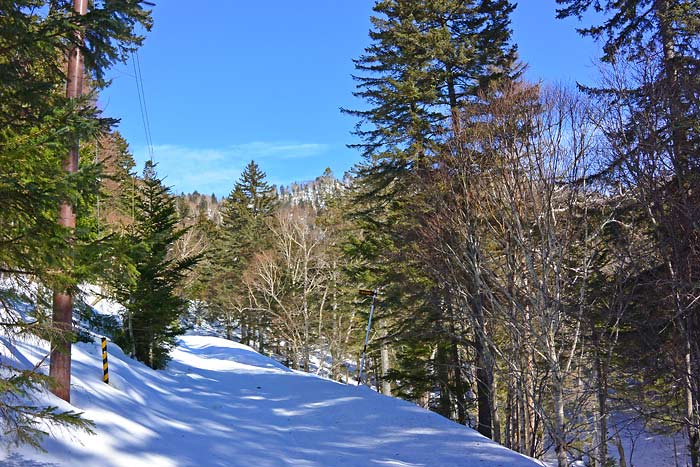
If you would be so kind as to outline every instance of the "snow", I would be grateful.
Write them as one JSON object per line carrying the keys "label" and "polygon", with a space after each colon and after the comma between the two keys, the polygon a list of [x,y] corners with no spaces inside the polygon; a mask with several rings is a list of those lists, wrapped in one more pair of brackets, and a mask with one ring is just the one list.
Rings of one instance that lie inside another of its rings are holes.
{"label": "snow", "polygon": [[119,317],[125,308],[121,304],[109,298],[102,288],[102,287],[90,284],[85,284],[80,287],[81,297],[80,297],[82,301],[90,306],[98,313],[103,315]]}
{"label": "snow", "polygon": [[[255,466],[262,467],[285,466],[316,467],[339,466],[377,466],[408,467],[433,466],[528,467],[542,464],[504,448],[470,429],[407,402],[383,396],[365,387],[349,386],[305,373],[293,371],[243,345],[213,336],[184,335],[172,355],[173,359],[165,371],[155,371],[129,358],[115,345],[109,343],[110,385],[102,383],[101,353],[99,342],[73,345],[72,406],[47,393],[38,396],[43,403],[80,411],[96,423],[96,435],[59,431],[43,443],[47,453],[41,453],[26,447],[0,452],[0,465],[16,467],[98,466]],[[0,353],[18,365],[32,365],[49,353],[43,341],[15,343],[17,354],[7,340],[1,340]]]}
{"label": "snow", "polygon": [[[611,431],[619,431],[623,446],[627,465],[631,467],[674,467],[690,465],[690,459],[687,449],[688,439],[681,433],[660,433],[644,423],[642,419],[631,413],[613,413],[610,420],[609,427]],[[619,454],[615,445],[609,443],[609,456],[619,462]]]}

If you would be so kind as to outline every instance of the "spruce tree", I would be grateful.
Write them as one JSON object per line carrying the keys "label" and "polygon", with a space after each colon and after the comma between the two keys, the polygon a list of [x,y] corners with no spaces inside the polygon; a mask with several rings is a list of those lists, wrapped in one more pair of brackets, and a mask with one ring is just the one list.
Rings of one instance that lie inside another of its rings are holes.
{"label": "spruce tree", "polygon": [[[421,364],[394,370],[408,393],[418,400],[420,387],[440,386],[441,396],[438,411],[451,417],[453,403],[459,408],[457,419],[466,423],[466,403],[461,359],[465,351],[454,331],[464,326],[456,324],[452,293],[420,250],[424,246],[417,244],[418,209],[431,209],[435,207],[418,202],[423,179],[434,169],[435,156],[448,147],[451,139],[460,132],[459,110],[465,103],[477,101],[479,93],[497,81],[517,76],[515,48],[510,41],[510,14],[515,6],[508,0],[435,1],[385,0],[375,4],[370,35],[372,43],[355,63],[358,72],[356,96],[368,102],[369,110],[345,110],[359,119],[355,132],[362,140],[356,146],[363,151],[365,162],[357,167],[356,200],[353,216],[363,231],[352,250],[362,257],[372,283],[369,288],[385,286],[388,308],[403,311],[395,314],[391,333],[408,346],[417,346],[416,351],[402,353],[424,358]],[[480,431],[487,436],[491,435],[491,394],[488,385],[479,384]],[[473,314],[480,314],[479,301],[475,299],[470,305]],[[411,325],[417,322],[425,324],[417,327]]]}
{"label": "spruce tree", "polygon": [[174,197],[158,177],[153,163],[149,161],[145,165],[142,178],[136,186],[134,193],[134,219],[127,236],[133,247],[130,254],[137,276],[135,281],[119,282],[114,284],[117,296],[126,308],[123,334],[116,340],[126,349],[130,349],[134,357],[155,369],[163,368],[169,359],[169,351],[175,344],[175,337],[183,332],[178,320],[186,309],[187,301],[178,295],[177,290],[184,276],[199,260],[195,257],[176,259],[170,254],[173,245],[185,232],[177,227],[178,220]]}
{"label": "spruce tree", "polygon": [[[151,28],[150,13],[138,2],[99,2],[84,18],[74,15],[69,1],[21,0],[0,0],[0,167],[0,272],[7,283],[30,281],[57,290],[73,290],[79,282],[96,279],[105,263],[97,251],[99,247],[90,217],[99,186],[99,167],[83,162],[77,174],[67,177],[62,168],[62,160],[77,139],[92,140],[115,121],[98,116],[92,97],[70,102],[65,96],[65,53],[74,45],[79,45],[75,30],[85,30],[86,43],[82,44],[87,72],[97,87],[105,83],[102,79],[107,67],[122,60],[144,40],[136,31],[137,27]],[[53,385],[53,381],[34,370],[4,366],[0,380],[0,422],[7,439],[37,445],[44,434],[42,420],[59,425],[90,426],[72,413],[62,413],[54,408],[34,407],[29,400],[36,389]],[[28,332],[69,347],[73,333],[53,329],[46,320],[30,327],[16,315],[6,299],[20,294],[11,287],[0,291],[2,333],[11,339]],[[56,224],[57,210],[60,202],[70,199],[77,209],[77,229],[72,233]],[[37,305],[37,312],[44,311],[35,297],[23,297]]]}
{"label": "spruce tree", "polygon": [[269,247],[271,237],[267,223],[277,207],[277,197],[274,188],[265,181],[266,175],[255,162],[251,161],[246,167],[227,198],[223,200],[220,211],[222,221],[219,234],[210,253],[211,267],[207,299],[217,310],[219,316],[224,320],[228,337],[232,337],[234,322],[238,321],[242,328],[242,340],[247,343],[249,339],[249,326],[261,328],[259,320],[246,311],[250,306],[247,293],[241,279],[248,264],[255,254]]}
{"label": "spruce tree", "polygon": [[266,175],[255,162],[251,161],[246,167],[222,207],[222,227],[227,247],[238,253],[234,260],[243,268],[256,249],[264,246],[267,228],[265,222],[273,212],[276,206],[276,194],[271,186],[265,181]]}
{"label": "spruce tree", "polygon": [[369,32],[372,43],[361,57],[355,60],[355,66],[360,74],[354,77],[358,84],[354,95],[368,102],[370,110],[344,110],[360,119],[355,130],[362,142],[356,146],[362,149],[368,160],[381,163],[389,170],[409,169],[421,158],[429,155],[434,149],[433,145],[444,140],[445,130],[453,127],[452,113],[463,103],[472,99],[492,81],[512,75],[516,49],[510,42],[509,16],[515,6],[507,0],[447,0],[382,0],[373,7],[377,15],[371,18],[373,29]]}

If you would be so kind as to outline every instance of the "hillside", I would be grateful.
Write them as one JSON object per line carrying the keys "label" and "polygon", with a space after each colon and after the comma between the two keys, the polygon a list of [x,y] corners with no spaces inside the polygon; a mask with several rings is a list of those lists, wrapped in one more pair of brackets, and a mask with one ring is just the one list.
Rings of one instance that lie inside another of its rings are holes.
{"label": "hillside", "polygon": [[[304,182],[294,182],[286,186],[275,187],[276,194],[281,204],[295,206],[301,205],[311,207],[317,210],[325,206],[328,198],[340,194],[352,183],[349,174],[345,174],[342,180],[337,180],[328,168],[324,173],[313,180]],[[218,198],[216,194],[206,195],[195,191],[191,193],[180,193],[177,197],[178,211],[182,218],[186,219],[185,223],[192,223],[201,215],[218,225],[221,223],[221,205],[227,197]]]}
{"label": "hillside", "polygon": [[[364,387],[347,386],[304,373],[292,371],[243,345],[212,336],[187,335],[182,337],[166,371],[155,371],[127,357],[114,344],[109,347],[111,386],[101,382],[101,357],[99,344],[76,343],[73,352],[72,404],[97,424],[97,435],[55,433],[57,439],[47,439],[43,446],[49,452],[42,454],[26,448],[0,454],[0,464],[8,466],[73,466],[78,465],[121,466],[304,466],[308,467],[343,466],[534,466],[538,464],[487,439],[475,432],[407,402],[382,396]],[[47,353],[43,342],[17,343],[14,359],[21,365],[33,365]],[[66,408],[73,408],[50,395],[41,395],[44,402]]]}

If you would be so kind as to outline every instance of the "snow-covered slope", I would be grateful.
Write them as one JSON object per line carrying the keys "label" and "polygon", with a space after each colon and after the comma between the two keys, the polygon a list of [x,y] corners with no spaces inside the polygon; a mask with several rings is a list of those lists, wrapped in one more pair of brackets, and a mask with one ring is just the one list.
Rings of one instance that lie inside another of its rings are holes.
{"label": "snow-covered slope", "polygon": [[[188,335],[182,337],[167,371],[154,371],[127,357],[113,344],[109,348],[111,386],[102,383],[101,352],[98,344],[75,344],[73,351],[72,407],[47,394],[42,396],[45,402],[65,408],[80,410],[97,424],[97,435],[58,433],[44,443],[47,454],[38,453],[26,448],[0,453],[0,465],[36,467],[67,466],[244,466],[261,467],[284,466],[317,467],[346,466],[474,466],[485,467],[506,466],[521,467],[541,465],[485,438],[475,432],[407,402],[382,396],[364,387],[347,386],[304,373],[294,372],[242,345],[216,337]],[[39,361],[48,351],[38,342],[16,344],[27,364]]]}

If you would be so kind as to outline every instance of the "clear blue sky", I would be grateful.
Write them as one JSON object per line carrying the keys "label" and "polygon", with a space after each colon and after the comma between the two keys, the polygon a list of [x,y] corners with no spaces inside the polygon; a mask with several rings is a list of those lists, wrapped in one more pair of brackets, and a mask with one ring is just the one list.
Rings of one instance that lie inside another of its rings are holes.
{"label": "clear blue sky", "polygon": [[[156,162],[167,183],[177,192],[228,193],[247,162],[254,158],[267,174],[270,182],[278,185],[314,179],[328,166],[339,177],[360,159],[357,152],[344,146],[354,141],[350,134],[355,119],[340,114],[339,107],[357,108],[363,104],[353,99],[352,62],[368,44],[372,0],[322,0],[250,2],[223,0],[173,1],[159,0],[154,10],[154,26],[139,54]],[[594,81],[597,72],[592,64],[599,53],[594,42],[575,33],[576,20],[555,20],[555,0],[520,0],[512,24],[521,59],[529,64],[528,79],[535,81],[574,83]],[[101,96],[100,103],[107,116],[122,119],[118,129],[129,143],[141,168],[146,155],[146,144],[132,62],[115,67],[109,74],[114,83]]]}

